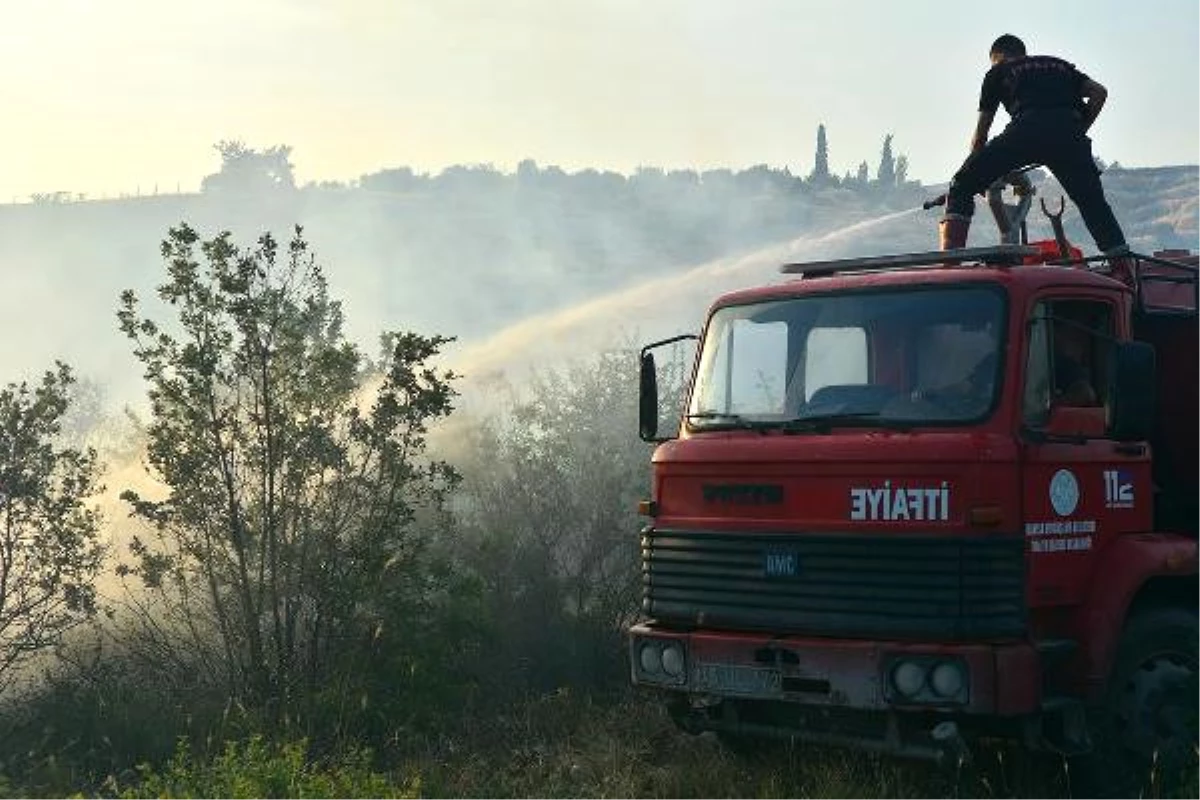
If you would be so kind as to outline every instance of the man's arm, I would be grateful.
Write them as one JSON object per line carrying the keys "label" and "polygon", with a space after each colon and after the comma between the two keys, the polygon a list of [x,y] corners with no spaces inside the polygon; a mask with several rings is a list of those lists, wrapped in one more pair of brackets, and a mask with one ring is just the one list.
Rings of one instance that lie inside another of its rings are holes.
{"label": "man's arm", "polygon": [[1087,77],[1082,84],[1082,95],[1086,101],[1083,114],[1084,131],[1090,128],[1095,121],[1106,101],[1107,93],[1106,87]]}
{"label": "man's arm", "polygon": [[971,152],[974,153],[978,151],[986,144],[988,136],[994,117],[994,111],[990,112],[980,111],[975,131],[971,141]]}
{"label": "man's arm", "polygon": [[1098,398],[1088,370],[1078,361],[1063,354],[1055,358],[1055,379],[1056,399],[1060,404],[1072,406],[1093,406],[1098,404]]}
{"label": "man's arm", "polygon": [[1066,387],[1057,398],[1060,404],[1069,406],[1084,407],[1092,407],[1099,404],[1095,390],[1089,381],[1085,379],[1080,379]]}

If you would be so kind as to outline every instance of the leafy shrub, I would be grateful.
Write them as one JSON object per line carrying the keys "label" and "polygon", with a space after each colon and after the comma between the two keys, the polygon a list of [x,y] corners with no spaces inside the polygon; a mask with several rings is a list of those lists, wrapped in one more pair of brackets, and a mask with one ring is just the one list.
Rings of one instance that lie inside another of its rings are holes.
{"label": "leafy shrub", "polygon": [[336,759],[327,759],[323,764],[312,764],[306,757],[308,747],[306,739],[278,744],[270,743],[260,735],[254,735],[243,742],[227,742],[223,751],[208,763],[195,759],[186,740],[181,739],[173,756],[160,772],[145,764],[139,767],[140,779],[137,785],[121,791],[120,797],[224,797],[228,798],[281,797],[417,797],[421,785],[414,779],[397,786],[384,775],[372,770],[369,750],[350,749]]}

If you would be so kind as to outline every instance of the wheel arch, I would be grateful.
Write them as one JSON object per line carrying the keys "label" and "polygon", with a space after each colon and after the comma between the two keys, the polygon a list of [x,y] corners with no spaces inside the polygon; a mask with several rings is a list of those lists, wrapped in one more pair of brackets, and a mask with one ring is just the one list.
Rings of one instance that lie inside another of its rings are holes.
{"label": "wheel arch", "polygon": [[1149,576],[1136,591],[1130,603],[1126,618],[1126,623],[1137,615],[1161,608],[1183,608],[1196,612],[1198,595],[1200,591],[1200,575],[1194,573],[1185,575],[1161,574]]}
{"label": "wheel arch", "polygon": [[1110,546],[1096,565],[1085,601],[1078,611],[1087,699],[1089,703],[1101,701],[1122,634],[1136,615],[1163,608],[1197,609],[1197,540],[1179,536],[1153,534],[1119,539]]}

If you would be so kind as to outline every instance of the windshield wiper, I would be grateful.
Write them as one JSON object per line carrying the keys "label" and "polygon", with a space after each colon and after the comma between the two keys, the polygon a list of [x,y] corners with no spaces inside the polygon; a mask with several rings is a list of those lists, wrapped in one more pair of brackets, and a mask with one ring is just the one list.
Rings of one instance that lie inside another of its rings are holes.
{"label": "windshield wiper", "polygon": [[846,412],[798,417],[786,420],[754,420],[735,413],[705,411],[685,415],[688,422],[702,421],[704,430],[723,430],[728,429],[755,430],[763,433],[774,430],[788,434],[813,432],[826,433],[836,427],[850,427],[870,420],[865,426],[904,430],[910,430],[915,425],[911,421],[880,417],[879,412]]}
{"label": "windshield wiper", "polygon": [[733,413],[705,411],[687,414],[685,418],[688,422],[703,421],[705,430],[730,429],[756,430],[763,432],[771,428],[778,427],[779,422],[773,422],[748,419],[739,414]]}
{"label": "windshield wiper", "polygon": [[861,423],[865,420],[870,420],[868,427],[885,427],[890,429],[907,430],[913,428],[913,423],[907,421],[884,417],[880,417],[879,412],[864,411],[823,414],[799,417],[776,424],[786,433],[817,432],[828,432],[835,427],[850,427]]}

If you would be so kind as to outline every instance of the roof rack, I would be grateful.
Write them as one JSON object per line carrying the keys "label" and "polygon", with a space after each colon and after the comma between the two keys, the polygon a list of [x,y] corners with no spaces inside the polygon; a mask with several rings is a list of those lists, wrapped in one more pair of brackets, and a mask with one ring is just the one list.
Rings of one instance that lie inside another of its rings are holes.
{"label": "roof rack", "polygon": [[1003,244],[994,246],[931,251],[915,253],[785,264],[780,267],[780,272],[786,274],[797,274],[803,277],[821,277],[846,272],[874,272],[906,267],[937,267],[971,261],[994,265],[1019,265],[1025,257],[1042,255],[1036,246],[1013,244]]}

